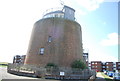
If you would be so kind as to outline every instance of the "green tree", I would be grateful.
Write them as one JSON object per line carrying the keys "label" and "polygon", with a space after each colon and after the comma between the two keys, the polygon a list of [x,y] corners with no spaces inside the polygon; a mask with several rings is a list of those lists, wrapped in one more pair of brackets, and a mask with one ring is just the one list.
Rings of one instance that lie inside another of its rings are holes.
{"label": "green tree", "polygon": [[75,60],[71,65],[72,68],[85,69],[87,68],[85,63],[80,60]]}

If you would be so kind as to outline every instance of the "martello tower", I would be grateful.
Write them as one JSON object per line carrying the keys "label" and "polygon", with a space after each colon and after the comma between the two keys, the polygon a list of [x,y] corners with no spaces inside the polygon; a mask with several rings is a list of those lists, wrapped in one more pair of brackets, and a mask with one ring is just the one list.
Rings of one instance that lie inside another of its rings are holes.
{"label": "martello tower", "polygon": [[82,39],[82,33],[80,24],[75,21],[75,19],[74,15],[75,11],[74,9],[67,6],[65,6],[61,8],[47,10],[43,16],[43,18],[35,23],[33,29],[29,45],[26,58],[25,60],[25,64],[36,65],[38,65],[42,67],[46,66],[47,63],[53,63],[60,67],[70,67],[71,63],[76,60],[80,60],[79,59],[83,60],[83,56]]}

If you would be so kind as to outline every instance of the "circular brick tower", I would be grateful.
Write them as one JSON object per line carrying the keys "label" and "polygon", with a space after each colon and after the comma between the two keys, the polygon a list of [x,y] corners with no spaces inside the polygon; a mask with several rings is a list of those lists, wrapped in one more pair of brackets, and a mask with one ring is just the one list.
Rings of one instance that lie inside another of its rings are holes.
{"label": "circular brick tower", "polygon": [[63,8],[59,10],[55,10],[55,12],[52,8],[52,12],[50,9],[48,13],[47,11],[46,13],[41,20],[37,21],[34,25],[30,41],[28,49],[27,54],[25,61],[25,64],[36,65],[40,65],[38,66],[44,67],[49,63],[53,63],[60,67],[70,67],[71,63],[76,60],[80,60],[79,59],[83,60],[83,56],[82,39],[82,33],[80,24],[79,24],[75,21],[74,14],[75,10],[67,6],[64,6]]}

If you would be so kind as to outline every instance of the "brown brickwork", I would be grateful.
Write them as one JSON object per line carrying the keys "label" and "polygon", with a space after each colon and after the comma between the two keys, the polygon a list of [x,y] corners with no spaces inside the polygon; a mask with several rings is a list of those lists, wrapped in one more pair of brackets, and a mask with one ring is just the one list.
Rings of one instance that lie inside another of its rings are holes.
{"label": "brown brickwork", "polygon": [[[30,41],[28,50],[25,62],[25,64],[32,64],[42,66],[44,67],[47,63],[54,63],[59,66],[62,67],[70,67],[70,65],[74,60],[78,60],[79,59],[83,60],[83,56],[82,39],[82,34],[81,27],[77,22],[69,20],[62,18],[48,18],[40,20],[39,21],[35,23],[32,33],[32,35]],[[43,54],[39,54],[39,52],[40,48],[44,48],[44,52]],[[51,37],[51,42],[48,42],[49,37]]]}

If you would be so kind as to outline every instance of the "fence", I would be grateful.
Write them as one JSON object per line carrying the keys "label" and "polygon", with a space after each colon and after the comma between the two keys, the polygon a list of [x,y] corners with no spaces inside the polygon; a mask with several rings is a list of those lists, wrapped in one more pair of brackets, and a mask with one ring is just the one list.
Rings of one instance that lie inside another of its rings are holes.
{"label": "fence", "polygon": [[47,68],[36,66],[30,65],[16,64],[8,64],[8,68],[7,69],[8,73],[11,73],[19,75],[31,76],[36,77],[43,77],[47,79],[88,79],[92,76],[95,76],[96,74],[95,70],[91,70],[87,69],[83,70],[79,69],[75,69],[66,67],[52,68]]}

